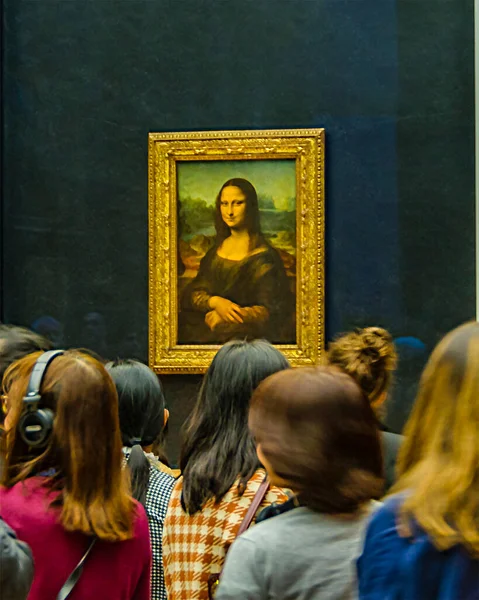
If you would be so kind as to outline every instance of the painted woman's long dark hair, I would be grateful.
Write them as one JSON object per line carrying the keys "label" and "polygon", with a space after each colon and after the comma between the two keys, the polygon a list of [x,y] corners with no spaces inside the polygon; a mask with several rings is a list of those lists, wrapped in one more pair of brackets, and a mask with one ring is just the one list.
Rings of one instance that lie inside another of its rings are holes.
{"label": "painted woman's long dark hair", "polygon": [[195,407],[185,426],[184,438],[180,462],[183,478],[182,505],[190,515],[200,511],[206,502],[213,497],[218,503],[239,477],[239,494],[243,493],[247,483],[260,465],[256,453],[254,442],[248,428],[248,411],[251,395],[260,382],[271,374],[289,367],[289,363],[283,355],[268,342],[261,340],[249,342],[236,340],[227,343],[217,353],[205,375]]}
{"label": "painted woman's long dark hair", "polygon": [[215,222],[216,236],[216,245],[220,246],[225,239],[230,236],[230,229],[223,219],[221,212],[221,195],[224,188],[229,187],[237,187],[242,191],[245,196],[246,202],[246,214],[245,223],[251,239],[250,250],[265,242],[261,230],[259,206],[257,193],[255,188],[248,180],[241,178],[232,178],[225,182],[218,193],[216,200]]}

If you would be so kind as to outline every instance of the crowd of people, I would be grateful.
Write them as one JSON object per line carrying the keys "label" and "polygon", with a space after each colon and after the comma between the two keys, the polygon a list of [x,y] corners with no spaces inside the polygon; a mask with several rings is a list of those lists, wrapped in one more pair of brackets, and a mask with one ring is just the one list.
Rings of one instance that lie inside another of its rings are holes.
{"label": "crowd of people", "polygon": [[147,366],[133,359],[108,362],[90,350],[57,350],[41,335],[19,327],[0,325],[0,376],[2,380],[2,415],[0,458],[0,597],[4,600],[164,600],[350,600],[479,600],[479,323],[468,323],[449,333],[433,351],[420,380],[417,397],[402,436],[388,431],[382,422],[397,362],[394,340],[385,329],[371,327],[341,335],[330,343],[321,366],[292,369],[280,351],[265,340],[233,340],[220,347],[203,379],[193,411],[184,426],[179,469],[172,469],[164,453],[163,442],[169,414],[160,380]]}

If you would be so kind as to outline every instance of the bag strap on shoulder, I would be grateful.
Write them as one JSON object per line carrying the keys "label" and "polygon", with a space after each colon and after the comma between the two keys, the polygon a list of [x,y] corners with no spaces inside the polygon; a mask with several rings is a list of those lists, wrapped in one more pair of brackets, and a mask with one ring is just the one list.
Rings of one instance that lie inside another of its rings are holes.
{"label": "bag strap on shoulder", "polygon": [[93,538],[86,551],[60,590],[57,596],[56,600],[66,600],[76,585],[82,573],[84,563],[86,560],[96,542],[97,538]]}
{"label": "bag strap on shoulder", "polygon": [[[269,482],[266,475],[264,479],[261,483],[254,496],[251,504],[239,528],[235,539],[242,534],[248,529],[252,522],[269,489]],[[224,565],[224,563],[220,572],[210,573],[208,579],[208,596],[209,600],[214,600],[215,593],[220,580]],[[226,548],[226,553],[229,551]]]}
{"label": "bag strap on shoulder", "polygon": [[267,475],[257,490],[250,506],[241,524],[237,534],[237,537],[244,533],[248,529],[252,522],[269,489],[269,483]]}

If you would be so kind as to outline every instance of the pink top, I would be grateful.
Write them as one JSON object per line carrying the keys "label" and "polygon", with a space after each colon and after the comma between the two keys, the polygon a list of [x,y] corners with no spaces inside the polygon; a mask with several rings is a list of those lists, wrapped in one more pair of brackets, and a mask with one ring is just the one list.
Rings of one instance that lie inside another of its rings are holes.
{"label": "pink top", "polygon": [[[0,515],[9,526],[13,528],[19,539],[26,542],[32,550],[35,570],[34,580],[27,600],[54,600],[63,585],[87,549],[90,540],[84,534],[65,531],[57,519],[59,509],[48,507],[54,495],[41,485],[44,477],[33,477],[8,489],[0,487]],[[138,504],[133,538],[123,542],[114,542],[97,541],[85,563],[82,575],[68,600],[90,600],[94,598],[105,600],[148,600],[150,596],[150,575],[151,557],[148,521],[142,506]]]}

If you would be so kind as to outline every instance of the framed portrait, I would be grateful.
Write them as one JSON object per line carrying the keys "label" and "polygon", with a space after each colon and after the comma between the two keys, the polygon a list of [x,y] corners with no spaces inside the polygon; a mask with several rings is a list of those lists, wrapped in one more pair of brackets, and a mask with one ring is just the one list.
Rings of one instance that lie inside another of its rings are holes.
{"label": "framed portrait", "polygon": [[293,366],[317,365],[324,343],[324,129],[300,129],[294,130],[187,132],[183,133],[150,133],[149,138],[149,364],[157,373],[201,373],[206,370],[220,345],[231,339],[267,339],[281,350]]}

